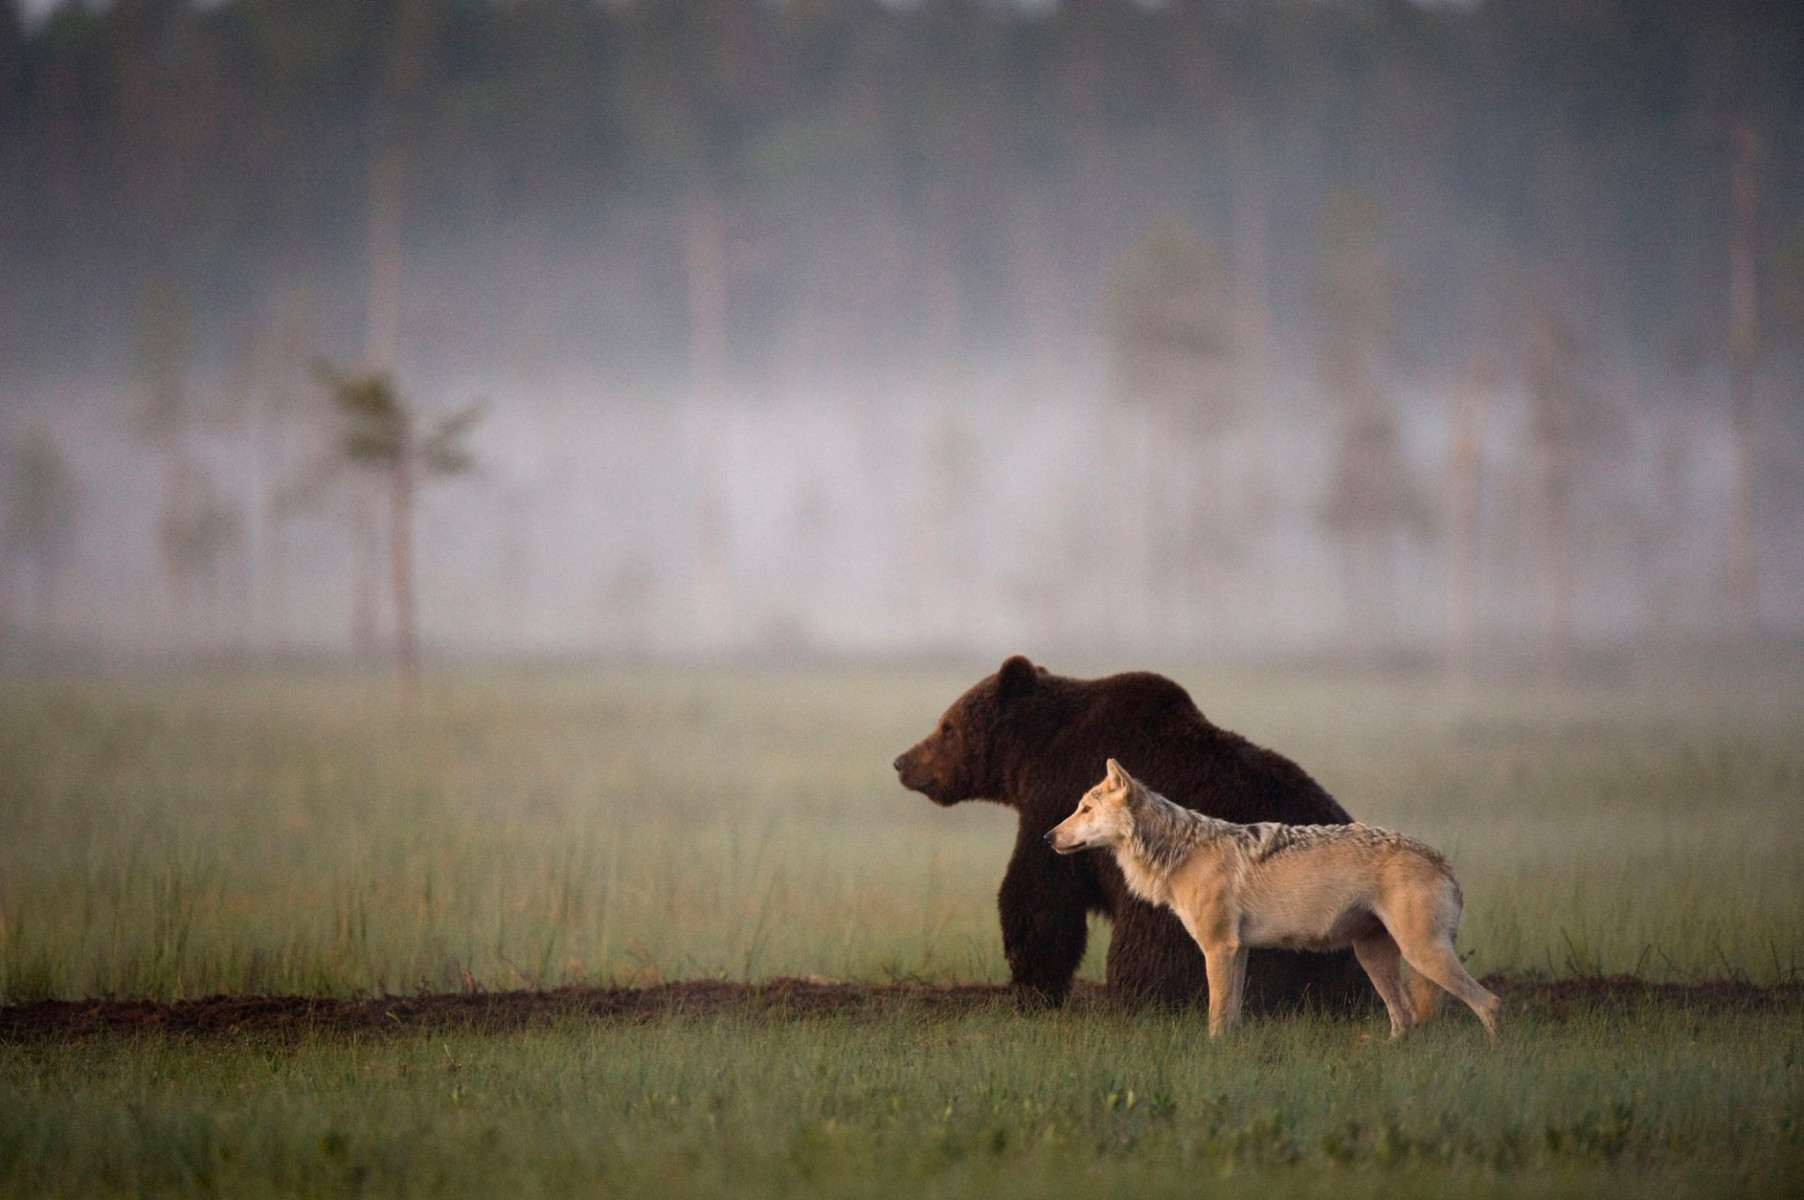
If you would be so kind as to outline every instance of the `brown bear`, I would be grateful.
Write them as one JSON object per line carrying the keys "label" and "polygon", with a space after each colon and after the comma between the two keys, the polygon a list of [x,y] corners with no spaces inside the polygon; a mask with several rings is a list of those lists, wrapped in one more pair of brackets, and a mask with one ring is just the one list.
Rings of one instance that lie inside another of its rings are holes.
{"label": "brown bear", "polygon": [[[1152,789],[1187,807],[1233,823],[1347,824],[1351,816],[1301,768],[1284,757],[1209,723],[1180,685],[1156,673],[1136,672],[1089,680],[1061,677],[1015,655],[953,702],[931,734],[893,761],[901,783],[945,807],[971,798],[999,802],[1019,813],[1018,837],[998,894],[1004,951],[1017,997],[1026,1006],[1063,1003],[1086,948],[1088,912],[1106,914],[1114,923],[1105,972],[1111,997],[1128,1004],[1178,1004],[1207,999],[1206,968],[1195,943],[1171,913],[1133,898],[1112,856],[1093,852],[1060,858],[1043,838],[1102,777],[1111,756]],[[1343,1006],[1369,990],[1351,953],[1320,954],[1260,949],[1248,959],[1245,1009],[1270,1012],[1310,1000]]]}

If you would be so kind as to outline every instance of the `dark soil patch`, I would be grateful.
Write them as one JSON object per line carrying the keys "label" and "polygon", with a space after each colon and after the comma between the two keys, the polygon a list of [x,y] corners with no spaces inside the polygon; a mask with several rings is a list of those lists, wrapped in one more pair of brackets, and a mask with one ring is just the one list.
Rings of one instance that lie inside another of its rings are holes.
{"label": "dark soil patch", "polygon": [[[535,991],[450,993],[358,998],[283,996],[219,996],[170,1002],[124,999],[37,1002],[0,1007],[0,1042],[19,1043],[110,1035],[141,1034],[299,1036],[461,1029],[501,1032],[563,1019],[646,1020],[675,1015],[702,1016],[737,1012],[782,1020],[824,1015],[862,1017],[908,1014],[930,1019],[1014,1006],[1008,988],[993,984],[858,984],[816,979],[781,978],[755,983],[688,981],[637,987],[569,987]],[[1625,976],[1559,980],[1492,975],[1483,982],[1504,997],[1511,1010],[1558,1018],[1584,1011],[1652,1005],[1721,1013],[1804,1011],[1804,983],[1765,987],[1731,980],[1688,984],[1656,983]],[[1108,1003],[1099,984],[1079,984],[1070,1002],[1073,1009],[1096,1009]]]}
{"label": "dark soil patch", "polygon": [[219,996],[162,1003],[146,1000],[47,1001],[0,1007],[0,1042],[18,1042],[106,1033],[165,1032],[186,1034],[343,1033],[453,1029],[510,1030],[567,1018],[644,1020],[676,1015],[699,1016],[740,1013],[790,1019],[818,1015],[863,1015],[907,1011],[929,1016],[958,1014],[1013,1002],[1006,986],[982,984],[850,984],[833,981],[782,978],[756,983],[696,980],[635,987],[564,987],[533,991],[440,993],[357,998],[286,996]]}
{"label": "dark soil patch", "polygon": [[1804,983],[1794,982],[1764,986],[1737,980],[1713,980],[1691,983],[1661,983],[1624,975],[1551,980],[1492,974],[1482,982],[1505,999],[1508,1009],[1557,1018],[1588,1011],[1652,1006],[1720,1013],[1804,1012]]}

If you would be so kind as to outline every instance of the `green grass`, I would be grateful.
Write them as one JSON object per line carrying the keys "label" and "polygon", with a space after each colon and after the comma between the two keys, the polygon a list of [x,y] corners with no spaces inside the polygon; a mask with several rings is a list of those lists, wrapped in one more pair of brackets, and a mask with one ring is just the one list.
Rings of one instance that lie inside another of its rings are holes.
{"label": "green grass", "polygon": [[1676,1010],[1632,1009],[1559,1021],[1521,1020],[1492,1049],[1470,1021],[1439,1021],[1400,1045],[1361,1042],[1362,1025],[1322,1019],[1253,1023],[1228,1042],[1208,1044],[1196,1019],[982,1013],[958,1018],[666,1019],[644,1024],[571,1022],[531,1032],[268,1043],[147,1038],[0,1048],[0,1190],[22,1195],[532,1195],[536,1194],[888,1196],[1197,1194],[1565,1194],[1775,1194],[1804,1170],[1804,1031],[1796,1012],[1722,1020]]}
{"label": "green grass", "polygon": [[[0,1000],[116,994],[176,997],[222,992],[368,992],[802,974],[855,979],[1003,977],[992,899],[1012,838],[1012,815],[988,804],[943,811],[898,788],[887,765],[970,679],[966,672],[540,672],[459,676],[434,682],[416,716],[397,714],[386,680],[330,677],[7,684],[0,694]],[[1500,685],[1456,694],[1434,679],[1179,674],[1214,719],[1292,754],[1360,816],[1420,835],[1452,853],[1468,898],[1462,946],[1476,971],[1637,972],[1656,978],[1796,979],[1804,954],[1804,667],[1788,659],[1741,671],[1667,676],[1651,670],[1601,686]],[[1097,973],[1104,928],[1085,970]]]}
{"label": "green grass", "polygon": [[[1362,1042],[1382,1021],[1272,1020],[1210,1045],[1196,1019],[1067,1013],[565,1021],[533,1031],[275,1039],[121,1036],[0,1046],[0,1192],[19,1195],[1195,1195],[1782,1195],[1804,1176],[1804,1068],[1798,1012],[1745,1015],[1650,1006],[1519,1017],[1493,1049],[1460,1012],[1394,1046]],[[386,680],[334,677],[15,682],[0,687],[0,999],[247,992],[352,993],[811,974],[861,980],[1003,978],[993,899],[1014,822],[992,805],[942,811],[898,789],[887,766],[976,672],[590,672],[545,670],[438,678],[412,717],[396,712]],[[1462,945],[1474,969],[1568,975],[1633,970],[1652,978],[1798,979],[1804,945],[1804,666],[1784,660],[1684,674],[1641,667],[1607,683],[1449,689],[1433,678],[1177,673],[1212,717],[1300,760],[1361,817],[1413,832],[1451,851],[1468,895]],[[1103,929],[1084,970],[1097,975]]]}

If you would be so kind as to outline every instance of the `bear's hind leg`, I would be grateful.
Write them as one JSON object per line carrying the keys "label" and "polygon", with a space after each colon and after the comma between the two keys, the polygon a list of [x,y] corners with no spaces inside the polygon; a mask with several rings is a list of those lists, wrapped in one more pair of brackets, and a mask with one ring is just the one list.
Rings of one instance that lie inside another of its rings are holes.
{"label": "bear's hind leg", "polygon": [[1115,916],[1107,958],[1106,977],[1111,1001],[1125,1007],[1177,1007],[1207,1001],[1209,993],[1205,959],[1195,941],[1169,910],[1150,906],[1138,900],[1127,900]]}
{"label": "bear's hind leg", "polygon": [[1376,991],[1351,949],[1322,953],[1302,951],[1263,949],[1250,954],[1245,1004],[1246,1012],[1274,1015],[1300,1012],[1307,1008],[1341,1015],[1368,1016],[1381,1007]]}

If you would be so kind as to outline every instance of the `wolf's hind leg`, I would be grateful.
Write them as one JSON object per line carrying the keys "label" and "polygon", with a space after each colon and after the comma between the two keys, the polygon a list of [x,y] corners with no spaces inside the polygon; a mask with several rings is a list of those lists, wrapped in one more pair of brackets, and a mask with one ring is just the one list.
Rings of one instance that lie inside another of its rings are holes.
{"label": "wolf's hind leg", "polygon": [[1438,1007],[1443,990],[1421,972],[1412,968],[1405,979],[1414,1024],[1421,1024],[1433,1016]]}
{"label": "wolf's hind leg", "polygon": [[1386,1007],[1390,1022],[1390,1036],[1394,1039],[1406,1032],[1414,1022],[1405,992],[1400,968],[1401,956],[1399,946],[1387,931],[1380,929],[1376,933],[1354,940],[1353,947],[1356,957],[1365,970]]}
{"label": "wolf's hind leg", "polygon": [[1467,1004],[1482,1023],[1488,1035],[1495,1038],[1502,1007],[1500,999],[1481,985],[1463,968],[1450,938],[1443,936],[1414,944],[1400,943],[1404,956],[1412,968]]}

